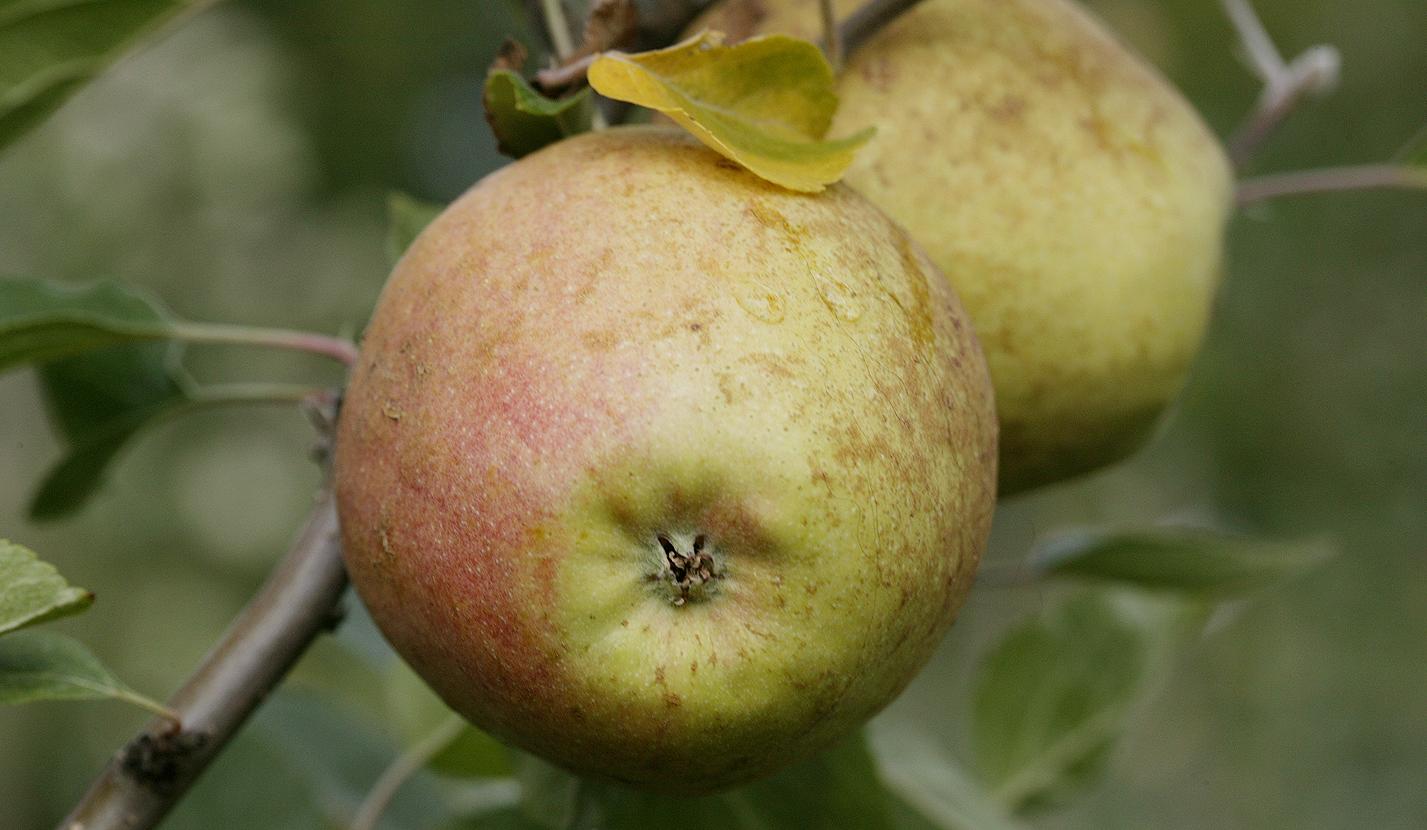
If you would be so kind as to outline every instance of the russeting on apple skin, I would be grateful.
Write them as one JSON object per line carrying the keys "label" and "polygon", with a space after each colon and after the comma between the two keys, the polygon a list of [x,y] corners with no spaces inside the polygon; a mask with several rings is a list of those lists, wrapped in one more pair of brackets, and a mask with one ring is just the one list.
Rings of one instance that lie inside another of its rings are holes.
{"label": "russeting on apple skin", "polygon": [[[1232,208],[1233,173],[1217,139],[1175,88],[1072,0],[925,0],[879,31],[850,57],[837,85],[841,103],[831,133],[838,136],[874,124],[878,133],[849,169],[845,181],[903,225],[954,284],[976,328],[990,367],[1001,428],[1000,492],[1010,494],[1076,476],[1119,460],[1139,448],[1181,388],[1200,345],[1221,273],[1225,224]],[[820,37],[818,0],[727,0],[693,26],[724,30],[735,41],[758,32]],[[866,0],[837,0],[838,14],[848,16]]]}
{"label": "russeting on apple skin", "polygon": [[995,492],[996,425],[984,359],[950,286],[902,231],[847,187],[806,196],[774,187],[674,130],[623,128],[568,139],[492,174],[453,204],[414,242],[381,294],[341,414],[334,466],[343,542],[352,581],[388,640],[451,706],[487,731],[571,770],[655,791],[701,794],[755,778],[826,746],[890,702],[926,661],[963,601],[988,533]]}

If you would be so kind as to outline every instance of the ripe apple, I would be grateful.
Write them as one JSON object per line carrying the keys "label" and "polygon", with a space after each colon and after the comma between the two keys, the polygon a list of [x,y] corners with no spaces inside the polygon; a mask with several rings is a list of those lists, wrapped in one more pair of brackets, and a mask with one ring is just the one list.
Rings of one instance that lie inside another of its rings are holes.
{"label": "ripe apple", "polygon": [[414,242],[383,291],[342,410],[334,465],[344,550],[354,584],[389,641],[453,708],[495,735],[575,771],[655,790],[697,794],[754,778],[823,747],[885,705],[924,663],[963,601],[988,533],[995,490],[995,420],[984,360],[951,287],[902,231],[847,187],[807,196],[774,187],[675,130],[626,127],[566,140],[492,174],[452,205]]}
{"label": "ripe apple", "polygon": [[[1099,23],[1069,0],[926,0],[886,26],[850,57],[838,84],[841,101],[832,135],[876,125],[877,137],[860,152],[845,180],[905,227],[956,287],[984,347],[993,380],[1001,429],[1000,488],[1004,495],[1073,476],[1122,458],[1137,449],[1177,393],[1199,347],[1221,271],[1224,226],[1231,206],[1232,174],[1218,141],[1170,84],[1113,38]],[[754,33],[780,32],[816,39],[820,34],[817,0],[727,0],[693,26],[724,30],[734,41]],[[840,0],[835,8],[845,17],[865,0]]]}

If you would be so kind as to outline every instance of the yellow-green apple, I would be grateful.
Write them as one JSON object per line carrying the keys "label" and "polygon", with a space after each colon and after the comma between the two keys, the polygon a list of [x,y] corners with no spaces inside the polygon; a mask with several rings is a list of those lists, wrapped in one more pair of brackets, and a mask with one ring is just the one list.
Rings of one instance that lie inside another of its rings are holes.
{"label": "yellow-green apple", "polygon": [[865,200],[840,185],[814,196],[779,189],[671,129],[625,128],[568,139],[490,175],[439,216],[406,253],[381,295],[342,409],[334,463],[344,551],[354,584],[390,642],[454,709],[496,735],[578,772],[657,790],[694,794],[748,780],[821,748],[886,705],[926,660],[962,603],[988,532],[995,493],[995,416],[983,357],[950,286],[906,235]]}
{"label": "yellow-green apple", "polygon": [[[1011,493],[1079,474],[1122,458],[1138,447],[1179,390],[1200,343],[1220,275],[1224,228],[1231,203],[1232,177],[1220,144],[1172,86],[1111,36],[1099,23],[1069,0],[925,0],[881,30],[852,55],[839,82],[841,104],[831,133],[876,125],[878,135],[859,154],[845,180],[904,226],[954,284],[975,325],[991,370],[1001,427],[1001,492]],[[820,36],[817,0],[728,0],[694,25],[724,30],[735,40],[753,33],[781,32],[813,38]],[[865,0],[838,0],[837,11],[847,15]]]}

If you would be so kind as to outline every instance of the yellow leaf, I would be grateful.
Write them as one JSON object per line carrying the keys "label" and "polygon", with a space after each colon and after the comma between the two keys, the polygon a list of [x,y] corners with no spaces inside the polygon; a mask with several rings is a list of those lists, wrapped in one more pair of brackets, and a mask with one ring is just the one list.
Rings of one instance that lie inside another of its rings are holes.
{"label": "yellow leaf", "polygon": [[833,72],[818,48],[808,41],[777,35],[750,39],[730,48],[722,45],[722,34],[705,32],[666,49],[634,54],[611,51],[598,56],[586,74],[594,89],[605,96],[641,105],[668,115],[710,147],[770,181],[793,190],[815,192],[840,179],[857,151],[874,133],[870,128],[845,139],[823,140],[837,106]]}

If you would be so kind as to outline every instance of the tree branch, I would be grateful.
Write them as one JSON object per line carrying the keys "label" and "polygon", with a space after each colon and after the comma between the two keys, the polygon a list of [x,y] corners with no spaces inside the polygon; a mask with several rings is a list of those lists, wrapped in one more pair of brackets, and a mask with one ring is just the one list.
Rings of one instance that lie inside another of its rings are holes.
{"label": "tree branch", "polygon": [[335,624],[339,599],[347,583],[339,546],[337,515],[329,492],[325,489],[289,552],[195,672],[168,704],[182,718],[179,726],[162,719],[152,722],[115,756],[59,828],[63,830],[135,830],[156,826],[320,633]]}
{"label": "tree branch", "polygon": [[541,0],[541,11],[546,31],[558,60],[563,62],[573,53],[574,49],[569,24],[563,6],[562,0]]}

